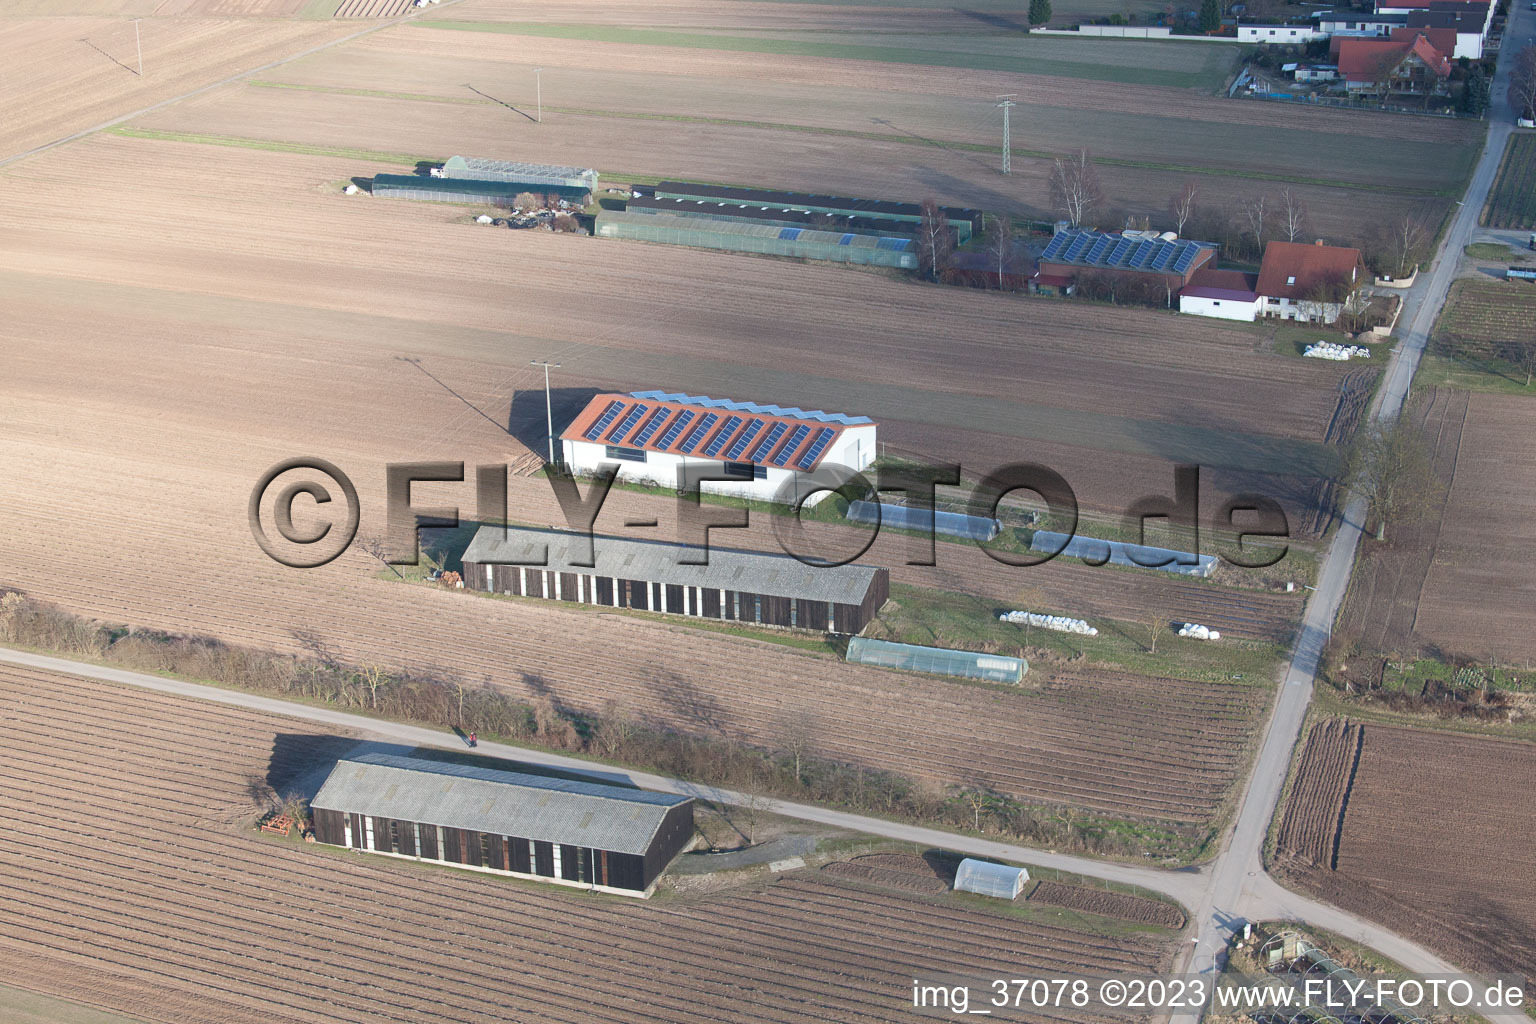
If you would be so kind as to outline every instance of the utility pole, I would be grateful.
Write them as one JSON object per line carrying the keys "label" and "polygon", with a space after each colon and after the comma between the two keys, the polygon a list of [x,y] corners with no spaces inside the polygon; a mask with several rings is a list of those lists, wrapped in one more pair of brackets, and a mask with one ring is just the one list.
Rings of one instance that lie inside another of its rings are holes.
{"label": "utility pole", "polygon": [[529,364],[543,367],[545,380],[549,462],[552,467],[555,463],[555,458],[553,442],[552,409],[549,374],[551,368],[559,368],[561,364],[544,361],[532,360]]}
{"label": "utility pole", "polygon": [[140,29],[139,27],[140,19],[135,18],[134,21],[135,29],[136,47],[138,58],[139,77],[143,78],[142,49],[140,39]]}
{"label": "utility pole", "polygon": [[995,105],[1003,109],[1002,160],[1002,173],[1007,174],[1011,173],[1010,148],[1010,109],[1016,105],[1011,98],[1014,94],[1006,94],[998,98],[1003,101]]}
{"label": "utility pole", "polygon": [[544,68],[540,67],[533,68],[536,80],[536,100],[537,106],[536,123],[542,123],[542,105],[541,82],[541,73]]}

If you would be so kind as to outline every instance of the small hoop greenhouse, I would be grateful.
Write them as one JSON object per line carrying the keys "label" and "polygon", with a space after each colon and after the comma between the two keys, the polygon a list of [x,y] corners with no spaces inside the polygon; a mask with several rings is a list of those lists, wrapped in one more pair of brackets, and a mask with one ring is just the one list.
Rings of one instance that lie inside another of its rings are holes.
{"label": "small hoop greenhouse", "polygon": [[1017,899],[1029,878],[1028,870],[966,857],[959,865],[954,884],[955,889],[1008,900]]}
{"label": "small hoop greenhouse", "polygon": [[854,637],[849,643],[845,661],[859,664],[1010,684],[1018,684],[1029,669],[1027,662],[1021,658],[904,644],[859,637]]}

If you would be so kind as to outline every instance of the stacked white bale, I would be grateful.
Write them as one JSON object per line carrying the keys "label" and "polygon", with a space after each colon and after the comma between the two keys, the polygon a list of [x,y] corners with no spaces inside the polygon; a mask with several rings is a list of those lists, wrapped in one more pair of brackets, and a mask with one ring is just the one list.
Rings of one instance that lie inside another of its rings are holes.
{"label": "stacked white bale", "polygon": [[1219,640],[1221,635],[1218,631],[1212,630],[1203,625],[1192,623],[1183,623],[1178,631],[1178,636],[1206,640]]}
{"label": "stacked white bale", "polygon": [[1371,352],[1368,347],[1353,345],[1343,345],[1323,340],[1308,346],[1303,353],[1306,357],[1327,359],[1337,361],[1347,361],[1355,357],[1370,358]]}
{"label": "stacked white bale", "polygon": [[1016,610],[999,614],[999,621],[1017,624],[1025,624],[1057,631],[1096,637],[1099,631],[1084,620],[1061,616],[1039,614]]}

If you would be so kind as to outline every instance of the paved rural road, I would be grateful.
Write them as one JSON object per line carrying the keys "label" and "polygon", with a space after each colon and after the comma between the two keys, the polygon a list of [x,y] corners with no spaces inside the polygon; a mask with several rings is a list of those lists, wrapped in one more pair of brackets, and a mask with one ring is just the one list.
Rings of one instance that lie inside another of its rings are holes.
{"label": "paved rural road", "polygon": [[[1208,888],[1193,913],[1199,930],[1189,962],[1192,970],[1211,975],[1219,968],[1228,941],[1245,920],[1292,918],[1311,922],[1372,946],[1418,973],[1451,973],[1454,969],[1437,955],[1377,925],[1284,889],[1263,871],[1263,847],[1313,690],[1319,659],[1345,593],[1362,532],[1366,504],[1358,497],[1349,500],[1340,528],[1325,557],[1317,589],[1307,607],[1302,629],[1229,841],[1211,868]],[[1463,248],[1478,236],[1477,222],[1514,124],[1509,95],[1510,52],[1501,53],[1495,85],[1486,147],[1428,274],[1419,280],[1406,298],[1400,338],[1371,411],[1373,420],[1390,421],[1399,413],[1457,269]],[[1514,4],[1506,39],[1523,38],[1512,26],[1527,15]],[[1522,1014],[1488,1015],[1489,1020],[1530,1021]],[[1196,1015],[1174,1016],[1178,1024],[1195,1021]]]}
{"label": "paved rural road", "polygon": [[[485,754],[586,773],[609,781],[623,779],[650,790],[671,792],[739,806],[753,799],[763,810],[793,818],[979,856],[1022,862],[1056,870],[1091,875],[1169,895],[1191,907],[1207,886],[1201,872],[1193,870],[1172,872],[1064,855],[786,801],[750,797],[745,794],[543,751],[484,741],[476,749]],[[222,688],[0,647],[0,662],[88,678],[306,720],[413,746],[464,749],[463,741],[452,732],[410,725]]]}

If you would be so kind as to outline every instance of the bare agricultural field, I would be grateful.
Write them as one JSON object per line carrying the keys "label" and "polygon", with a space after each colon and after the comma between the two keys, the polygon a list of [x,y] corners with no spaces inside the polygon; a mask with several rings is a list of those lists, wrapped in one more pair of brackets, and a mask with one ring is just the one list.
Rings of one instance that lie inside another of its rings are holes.
{"label": "bare agricultural field", "polygon": [[[1434,509],[1417,522],[1390,527],[1385,543],[1366,538],[1340,619],[1340,632],[1359,637],[1364,651],[1417,656],[1428,641],[1421,624],[1421,605],[1427,574],[1441,542],[1457,525],[1449,519],[1448,506]],[[1458,472],[1459,460],[1470,452],[1464,438],[1469,416],[1469,393],[1440,387],[1417,397],[1404,412],[1419,426],[1424,442],[1430,449],[1436,476],[1448,486]]]}
{"label": "bare agricultural field", "polygon": [[1536,859],[1528,838],[1536,827],[1536,805],[1510,795],[1529,793],[1536,780],[1536,745],[1517,741],[1476,738],[1419,730],[1327,720],[1313,725],[1300,756],[1282,822],[1276,858],[1279,872],[1315,895],[1425,943],[1464,969],[1490,973],[1536,974]]}
{"label": "bare agricultural field", "polygon": [[1436,345],[1464,349],[1473,354],[1497,352],[1500,345],[1528,337],[1536,320],[1536,288],[1529,282],[1492,279],[1481,276],[1457,280],[1435,327]]}
{"label": "bare agricultural field", "polygon": [[1013,918],[944,898],[869,889],[806,871],[701,897],[662,899],[640,904],[264,838],[251,827],[272,789],[313,748],[315,768],[338,744],[308,723],[8,667],[0,671],[0,707],[8,724],[0,798],[8,826],[0,842],[8,926],[0,936],[8,980],[48,994],[108,1006],[148,1021],[475,1021],[506,1018],[634,1024],[679,1021],[900,1021],[912,977],[928,973],[994,970],[1156,972],[1171,962],[1170,944],[1143,935],[1110,937]]}
{"label": "bare agricultural field", "polygon": [[1536,136],[1516,132],[1510,136],[1499,171],[1481,218],[1481,223],[1490,227],[1505,229],[1525,229],[1536,227]]}
{"label": "bare agricultural field", "polygon": [[146,74],[139,76],[134,24],[125,18],[84,17],[8,18],[0,20],[0,63],[8,67],[8,86],[0,96],[0,159],[344,34],[345,27],[326,23],[273,20],[257,22],[207,18],[147,18],[139,26]]}
{"label": "bare agricultural field", "polygon": [[[1321,441],[1345,369],[1275,355],[1259,332],[1139,310],[1038,302],[914,284],[861,271],[683,249],[475,229],[452,207],[341,196],[334,184],[351,164],[233,148],[105,138],[81,145],[94,159],[89,167],[32,164],[15,170],[10,240],[0,240],[0,265],[26,272],[201,292],[434,324],[429,338],[407,343],[442,354],[491,354],[516,339],[521,360],[558,348],[569,379],[594,386],[634,387],[648,380],[680,388],[766,400],[789,393],[805,404],[852,409],[927,429],[951,427],[1103,453],[1105,459],[1187,460],[1249,474],[1316,474],[1332,467]],[[516,280],[515,303],[523,309],[560,308],[559,319],[508,322],[507,302],[495,299],[499,281]],[[85,182],[116,167],[129,203],[86,199]],[[185,170],[176,177],[144,176],[133,168],[159,159]],[[919,448],[922,434],[897,429],[892,442]],[[1145,491],[1103,495],[1121,510]],[[944,339],[946,360],[932,359],[934,339]],[[889,330],[890,311],[900,309],[904,328]],[[89,217],[89,232],[60,223]],[[153,211],[178,210],[174,222]],[[364,268],[342,277],[332,268]]]}
{"label": "bare agricultural field", "polygon": [[1536,638],[1529,627],[1536,618],[1536,562],[1532,554],[1536,536],[1530,514],[1530,496],[1536,486],[1536,462],[1529,440],[1536,435],[1536,399],[1473,393],[1439,538],[1419,602],[1418,629],[1442,649],[1480,658],[1527,661],[1536,655]]}
{"label": "bare agricultural field", "polygon": [[[658,4],[633,0],[539,0],[530,4],[511,0],[472,0],[447,11],[429,13],[438,17],[510,22],[537,21],[564,24],[585,23],[686,28],[779,26],[786,29],[841,31],[867,31],[874,25],[894,31],[950,32],[984,27],[1000,33],[1021,32],[1028,27],[1027,19],[1010,0],[980,0],[959,11],[944,0],[895,0],[871,3],[866,0],[790,0],[776,3],[737,0],[725,5],[701,0],[667,0]],[[1157,5],[1146,0],[1065,0],[1053,5],[1053,24],[1071,24],[1080,18],[1114,14],[1161,12]]]}

